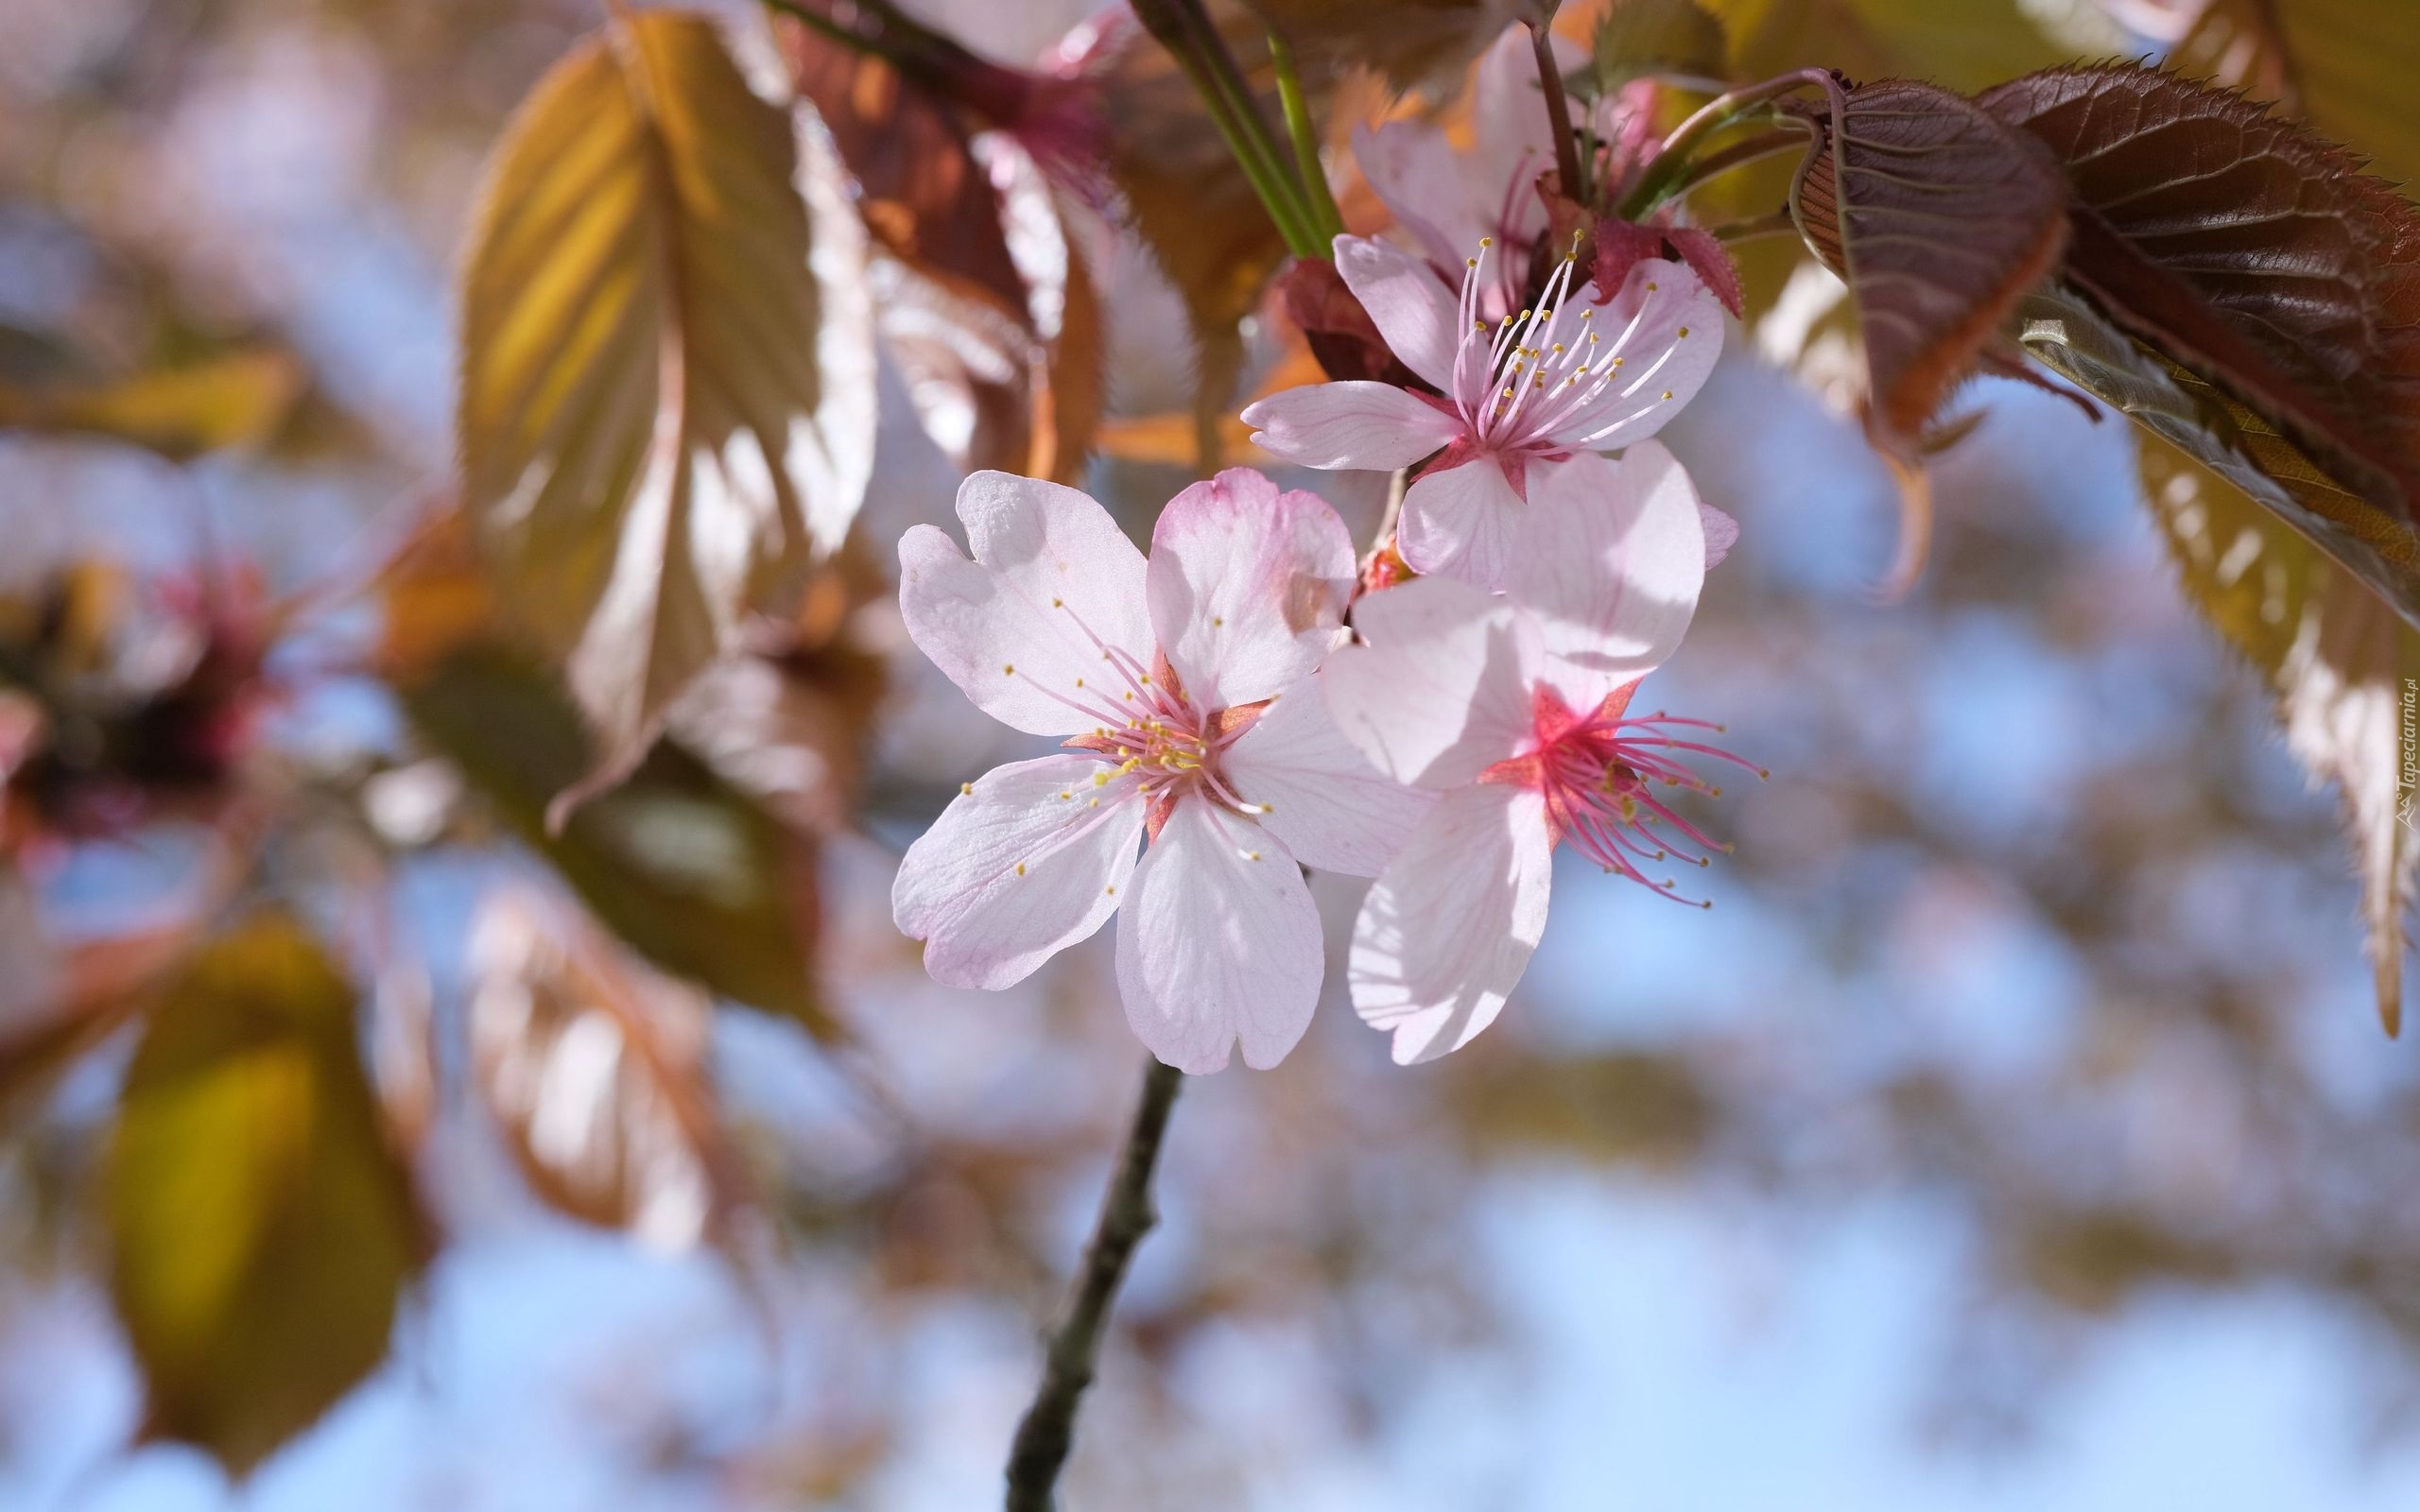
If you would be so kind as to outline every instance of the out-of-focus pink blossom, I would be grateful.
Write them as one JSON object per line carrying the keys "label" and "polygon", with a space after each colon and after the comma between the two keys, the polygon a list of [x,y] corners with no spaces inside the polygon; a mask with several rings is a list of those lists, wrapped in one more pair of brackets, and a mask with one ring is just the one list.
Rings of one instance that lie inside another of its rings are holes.
{"label": "out-of-focus pink blossom", "polygon": [[1387,775],[1440,797],[1369,892],[1356,924],[1350,961],[1351,998],[1363,1020],[1392,1033],[1396,1062],[1425,1061],[1458,1048],[1492,1022],[1525,970],[1547,923],[1553,849],[1566,841],[1598,864],[1677,898],[1668,865],[1705,862],[1717,845],[1657,796],[1657,787],[1708,788],[1682,761],[1692,756],[1739,760],[1691,737],[1702,722],[1627,713],[1638,680],[1677,648],[1694,612],[1706,564],[1706,532],[1687,476],[1659,445],[1645,443],[1617,462],[1582,457],[1547,471],[1525,516],[1508,597],[1490,596],[1451,579],[1426,578],[1363,597],[1355,616],[1365,644],[1339,651],[1319,675],[1339,727]]}
{"label": "out-of-focus pink blossom", "polygon": [[1021,730],[1062,738],[1066,753],[1002,766],[968,785],[904,860],[893,891],[894,919],[904,933],[925,941],[927,971],[946,985],[1005,988],[1117,913],[1117,975],[1129,1021],[1158,1057],[1189,1073],[1220,1070],[1237,1040],[1252,1067],[1274,1066],[1305,1032],[1319,994],[1323,956],[1318,916],[1297,864],[1367,876],[1385,865],[1428,801],[1381,776],[1336,729],[1309,677],[1337,640],[1356,569],[1348,533],[1325,502],[1239,468],[1184,490],[1161,513],[1148,563],[1097,502],[1071,489],[996,472],[975,473],[958,496],[973,559],[938,527],[918,525],[901,541],[903,618],[917,645],[985,712]]}
{"label": "out-of-focus pink blossom", "polygon": [[1502,588],[1512,571],[1507,545],[1528,507],[1533,469],[1581,453],[1615,451],[1652,437],[1701,387],[1720,354],[1723,331],[1720,304],[1686,265],[1658,258],[1636,263],[1620,287],[1607,295],[1575,275],[1576,256],[1559,262],[1537,305],[1490,320],[1481,314],[1500,252],[1491,239],[1474,249],[1458,303],[1414,259],[1384,242],[1340,235],[1336,242],[1337,268],[1404,364],[1443,397],[1365,380],[1305,386],[1270,395],[1243,411],[1258,444],[1272,455],[1309,467],[1394,470],[1433,457],[1407,493],[1397,540],[1402,556],[1416,572],[1455,576],[1482,588]]}

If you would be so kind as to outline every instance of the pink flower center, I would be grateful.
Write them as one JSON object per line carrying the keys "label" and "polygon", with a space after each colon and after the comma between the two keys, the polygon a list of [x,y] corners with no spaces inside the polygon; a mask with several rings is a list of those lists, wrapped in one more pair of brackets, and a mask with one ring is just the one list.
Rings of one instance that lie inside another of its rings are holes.
{"label": "pink flower center", "polygon": [[[1495,244],[1493,237],[1481,239],[1478,256],[1468,258],[1460,302],[1461,338],[1456,352],[1450,398],[1466,430],[1469,450],[1482,454],[1584,451],[1675,396],[1656,382],[1678,345],[1650,354],[1631,352],[1651,301],[1643,299],[1621,331],[1608,339],[1595,319],[1606,297],[1587,298],[1594,284],[1582,284],[1579,299],[1571,297],[1577,250],[1560,260],[1536,303],[1492,325],[1478,314],[1493,283],[1486,269]],[[1651,281],[1644,291],[1652,296],[1659,286]]]}
{"label": "pink flower center", "polygon": [[[1105,788],[1117,778],[1133,776],[1135,792],[1150,804],[1149,831],[1154,838],[1178,799],[1198,794],[1236,814],[1255,816],[1268,807],[1244,800],[1219,775],[1219,756],[1259,718],[1264,703],[1216,711],[1202,710],[1188,696],[1164,652],[1155,651],[1149,670],[1130,653],[1107,644],[1063,600],[1053,603],[1098,649],[1103,666],[1100,679],[1080,679],[1071,694],[1028,679],[1055,699],[1098,722],[1092,732],[1069,738],[1063,744],[1101,763],[1091,780],[1094,789]],[[1087,796],[1072,790],[1061,796],[1072,801]]]}
{"label": "pink flower center", "polygon": [[1711,902],[1682,897],[1672,877],[1657,881],[1640,868],[1674,860],[1709,867],[1713,850],[1729,850],[1668,807],[1653,791],[1655,786],[1694,790],[1719,797],[1721,791],[1681,763],[1691,754],[1726,762],[1766,777],[1767,772],[1726,749],[1683,737],[1683,730],[1721,730],[1719,725],[1664,714],[1629,718],[1624,713],[1636,683],[1612,693],[1592,713],[1575,713],[1553,688],[1541,684],[1532,693],[1535,747],[1527,754],[1495,764],[1479,779],[1540,791],[1556,844],[1567,840],[1609,873],[1618,873],[1675,901],[1709,907]]}

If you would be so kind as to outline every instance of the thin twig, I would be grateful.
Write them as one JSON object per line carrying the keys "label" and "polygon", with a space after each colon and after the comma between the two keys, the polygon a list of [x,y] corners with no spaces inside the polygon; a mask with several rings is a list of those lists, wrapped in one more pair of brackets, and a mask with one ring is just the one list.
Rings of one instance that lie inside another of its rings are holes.
{"label": "thin twig", "polygon": [[1561,72],[1555,59],[1550,29],[1541,23],[1531,22],[1530,27],[1548,119],[1555,141],[1561,192],[1566,198],[1585,202],[1586,189]]}
{"label": "thin twig", "polygon": [[1094,1378],[1096,1360],[1111,1309],[1134,1249],[1157,1220],[1150,1184],[1183,1074],[1154,1058],[1148,1063],[1140,1098],[1071,1296],[1066,1314],[1049,1339],[1041,1381],[1015,1435],[1007,1470],[1006,1512],[1051,1512],[1055,1484],[1069,1453],[1080,1399]]}

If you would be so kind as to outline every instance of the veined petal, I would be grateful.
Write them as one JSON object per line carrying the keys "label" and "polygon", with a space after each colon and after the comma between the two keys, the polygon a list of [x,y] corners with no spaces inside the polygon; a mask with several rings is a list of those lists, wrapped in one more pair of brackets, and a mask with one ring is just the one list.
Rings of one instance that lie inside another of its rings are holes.
{"label": "veined petal", "polygon": [[[1433,468],[1414,480],[1406,493],[1396,545],[1408,563],[1420,573],[1451,577],[1485,589],[1496,589],[1503,581],[1519,518],[1528,509],[1505,474],[1504,464],[1492,455],[1479,455],[1453,466]],[[1509,466],[1529,469],[1529,459],[1514,457]]]}
{"label": "veined petal", "polygon": [[1196,707],[1213,711],[1257,701],[1310,672],[1335,642],[1356,571],[1351,537],[1332,508],[1314,493],[1281,491],[1260,472],[1237,468],[1187,488],[1169,502],[1158,519],[1148,571],[1149,608],[1159,643]]}
{"label": "veined petal", "polygon": [[1075,490],[999,472],[977,472],[961,485],[958,507],[976,554],[971,562],[944,532],[927,524],[912,527],[900,541],[902,615],[914,644],[988,714],[1028,732],[1062,736],[1085,731],[1103,720],[1085,706],[1112,703],[1129,686],[1111,647],[1140,668],[1150,665],[1154,646],[1146,605],[1144,558],[1098,504]]}
{"label": "veined petal", "polygon": [[1423,121],[1398,120],[1376,126],[1356,125],[1352,147],[1364,178],[1399,225],[1417,238],[1425,254],[1443,266],[1457,266],[1485,229],[1475,210],[1461,159],[1438,127]]}
{"label": "veined petal", "polygon": [[[1604,352],[1623,360],[1615,383],[1597,400],[1552,426],[1549,438],[1560,447],[1614,452],[1655,435],[1703,387],[1720,356],[1724,329],[1721,301],[1685,263],[1656,257],[1634,265],[1619,292],[1591,317],[1598,335],[1611,345]],[[1590,284],[1574,298],[1593,301],[1598,292]]]}
{"label": "veined petal", "polygon": [[1374,882],[1357,919],[1349,960],[1350,991],[1357,1012],[1368,1024],[1392,1034],[1392,1058],[1399,1065],[1429,1060],[1461,1047],[1492,1022],[1523,973],[1543,934],[1548,910],[1552,845],[1540,793],[1506,784],[1485,783],[1461,788],[1440,799],[1401,853]]}
{"label": "veined petal", "polygon": [[1369,381],[1345,381],[1298,387],[1260,399],[1242,411],[1243,423],[1254,427],[1253,443],[1280,459],[1313,468],[1390,471],[1410,465],[1443,448],[1464,431],[1460,419],[1390,384]]}
{"label": "veined petal", "polygon": [[[1545,228],[1546,207],[1534,188],[1536,178],[1555,165],[1555,146],[1530,34],[1524,26],[1509,26],[1482,57],[1475,71],[1472,112],[1472,149],[1465,160],[1470,195],[1488,207],[1487,230],[1505,239],[1527,241]],[[1557,60],[1567,75],[1587,60],[1579,45],[1559,35],[1551,36]],[[1467,246],[1454,255],[1469,256]]]}
{"label": "veined petal", "polygon": [[1432,794],[1402,784],[1379,772],[1334,723],[1317,674],[1277,694],[1263,715],[1225,751],[1221,765],[1227,782],[1244,800],[1266,807],[1258,821],[1307,867],[1349,875],[1374,876],[1401,847],[1434,799]]}
{"label": "veined petal", "polygon": [[1533,623],[1514,606],[1448,578],[1424,578],[1362,597],[1356,609],[1356,626],[1370,644],[1345,646],[1333,653],[1318,678],[1338,728],[1381,772],[1411,785],[1439,790],[1469,783],[1490,765],[1520,753],[1535,735],[1530,689],[1546,660]]}
{"label": "veined petal", "polygon": [[1454,293],[1427,266],[1390,244],[1368,238],[1341,234],[1334,240],[1337,271],[1372,318],[1392,352],[1419,376],[1442,391],[1450,391],[1455,353],[1462,334]]}
{"label": "veined petal", "polygon": [[1679,646],[1694,613],[1705,574],[1705,532],[1696,491],[1683,467],[1657,442],[1636,444],[1617,462],[1585,453],[1530,469],[1529,504],[1515,513],[1501,588],[1535,617],[1550,660],[1547,676],[1575,708],[1593,707],[1611,692],[1654,669]]}
{"label": "veined petal", "polygon": [[905,856],[893,886],[894,921],[904,934],[925,941],[927,972],[943,985],[999,989],[1022,980],[1058,951],[1093,934],[1118,905],[1135,864],[1145,810],[1132,777],[1096,782],[1110,768],[1084,757],[1065,755],[1004,765],[986,774],[949,805]]}
{"label": "veined petal", "polygon": [[1246,1064],[1257,1070],[1275,1066],[1305,1033],[1317,1003],[1323,969],[1323,946],[1318,913],[1293,856],[1260,828],[1197,799],[1181,799],[1132,877],[1117,930],[1117,975],[1128,1020],[1139,1039],[1162,1061],[1191,1074],[1217,1072],[1228,1063],[1230,1047],[1240,1040]]}

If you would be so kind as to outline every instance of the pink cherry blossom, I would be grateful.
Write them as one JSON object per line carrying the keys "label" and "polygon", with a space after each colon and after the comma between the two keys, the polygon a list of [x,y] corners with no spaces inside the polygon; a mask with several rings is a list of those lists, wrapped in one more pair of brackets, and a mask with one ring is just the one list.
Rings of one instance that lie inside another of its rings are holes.
{"label": "pink cherry blossom", "polygon": [[1332,509],[1313,493],[1281,492],[1262,474],[1238,468],[1184,490],[1161,513],[1148,563],[1099,505],[1075,490],[994,472],[969,477],[957,500],[973,559],[936,526],[917,525],[901,541],[903,617],[916,644],[986,713],[1021,730],[1062,739],[1063,753],[1001,766],[968,785],[905,857],[892,892],[897,926],[925,943],[927,971],[944,985],[1005,988],[1118,913],[1117,978],[1131,1025],[1156,1057],[1189,1073],[1220,1070],[1239,1040],[1247,1065],[1274,1066],[1306,1028],[1324,967],[1322,933],[1300,865],[1369,876],[1382,868],[1429,800],[1381,777],[1335,727],[1309,677],[1337,640],[1355,569],[1351,541]]}
{"label": "pink cherry blossom", "polygon": [[[1353,149],[1364,178],[1448,293],[1461,282],[1469,250],[1484,236],[1511,253],[1491,263],[1477,297],[1479,317],[1494,321],[1518,308],[1532,249],[1547,231],[1548,215],[1536,180],[1556,164],[1555,146],[1527,27],[1509,26],[1476,68],[1470,108],[1471,146],[1458,148],[1436,123],[1414,118],[1356,127]],[[1558,36],[1554,43],[1568,68],[1583,60],[1579,46]]]}
{"label": "pink cherry blossom", "polygon": [[1706,864],[1716,844],[1657,795],[1657,784],[1711,791],[1684,759],[1740,760],[1694,737],[1703,722],[1628,713],[1638,680],[1675,650],[1691,619],[1705,569],[1705,538],[1686,473],[1651,442],[1613,462],[1584,457],[1545,471],[1526,517],[1508,596],[1489,596],[1455,580],[1431,576],[1362,598],[1355,624],[1368,644],[1340,650],[1320,674],[1336,722],[1385,774],[1440,796],[1394,860],[1377,877],[1357,917],[1349,963],[1351,996],[1363,1020],[1392,1034],[1397,1063],[1430,1059],[1463,1045],[1495,1018],[1544,934],[1555,846],[1566,842],[1599,865],[1677,899],[1674,863]]}
{"label": "pink cherry blossom", "polygon": [[1483,588],[1503,588],[1513,569],[1508,556],[1538,468],[1579,454],[1615,452],[1651,438],[1702,387],[1720,353],[1723,326],[1720,301],[1684,263],[1662,259],[1641,261],[1610,298],[1578,276],[1573,256],[1558,262],[1536,305],[1491,321],[1479,314],[1499,249],[1484,241],[1470,259],[1458,303],[1424,266],[1387,243],[1341,235],[1335,244],[1338,269],[1399,359],[1438,395],[1366,381],[1307,385],[1262,399],[1242,413],[1261,448],[1281,458],[1314,468],[1399,469],[1431,457],[1405,495],[1397,548],[1416,572],[1451,576]]}

